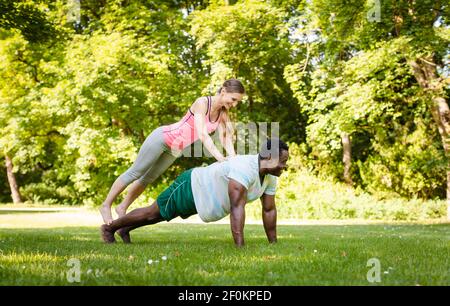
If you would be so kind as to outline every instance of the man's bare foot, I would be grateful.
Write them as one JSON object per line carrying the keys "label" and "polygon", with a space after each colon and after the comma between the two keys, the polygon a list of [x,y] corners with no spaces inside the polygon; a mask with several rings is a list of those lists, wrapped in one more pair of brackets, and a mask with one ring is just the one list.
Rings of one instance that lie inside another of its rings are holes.
{"label": "man's bare foot", "polygon": [[113,220],[111,212],[111,208],[109,206],[103,205],[99,208],[99,212],[100,211],[102,217],[105,224],[110,225]]}
{"label": "man's bare foot", "polygon": [[104,242],[107,243],[115,243],[114,233],[113,232],[108,230],[108,225],[104,224],[100,227],[101,236]]}
{"label": "man's bare foot", "polygon": [[126,228],[122,228],[117,231],[118,235],[122,238],[123,242],[127,244],[131,243],[131,240],[129,232]]}
{"label": "man's bare foot", "polygon": [[126,214],[126,212],[127,208],[125,208],[121,205],[118,205],[115,209],[116,212],[119,218],[125,216]]}

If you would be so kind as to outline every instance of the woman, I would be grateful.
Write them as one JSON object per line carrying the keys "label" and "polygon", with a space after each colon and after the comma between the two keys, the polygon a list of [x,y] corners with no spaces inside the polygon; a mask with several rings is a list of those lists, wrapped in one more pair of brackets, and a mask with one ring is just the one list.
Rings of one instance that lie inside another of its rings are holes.
{"label": "woman", "polygon": [[241,82],[235,79],[226,80],[215,96],[201,97],[196,100],[182,119],[177,123],[157,128],[149,135],[140,149],[135,162],[128,170],[116,179],[100,209],[103,220],[107,225],[112,222],[111,206],[119,194],[130,184],[134,182],[124,200],[116,208],[116,212],[120,218],[125,215],[127,209],[140,194],[145,190],[146,186],[158,178],[180,155],[181,151],[185,149],[199,138],[205,147],[218,162],[225,161],[224,157],[214,144],[209,134],[219,129],[221,143],[230,157],[235,155],[232,138],[233,134],[228,114],[229,109],[236,106],[238,102],[242,100],[245,91]]}

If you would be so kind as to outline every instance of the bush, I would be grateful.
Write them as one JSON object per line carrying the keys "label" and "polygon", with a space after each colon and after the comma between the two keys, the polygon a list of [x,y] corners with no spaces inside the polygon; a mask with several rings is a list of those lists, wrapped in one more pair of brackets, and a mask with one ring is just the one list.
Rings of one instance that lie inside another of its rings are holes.
{"label": "bush", "polygon": [[[305,167],[305,163],[301,156],[302,147],[291,144],[290,149],[289,171],[285,172],[279,179],[276,197],[278,219],[356,219],[399,221],[411,221],[441,218],[446,215],[446,202],[442,200],[405,199],[393,193],[385,193],[382,197],[358,190],[329,178],[315,176]],[[247,206],[246,215],[250,218],[259,220],[261,216],[261,205],[254,203]]]}

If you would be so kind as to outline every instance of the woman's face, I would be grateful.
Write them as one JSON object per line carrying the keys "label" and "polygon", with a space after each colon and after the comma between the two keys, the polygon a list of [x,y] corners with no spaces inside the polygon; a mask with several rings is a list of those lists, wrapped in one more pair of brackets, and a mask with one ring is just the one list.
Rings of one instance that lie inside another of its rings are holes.
{"label": "woman's face", "polygon": [[223,106],[228,110],[233,107],[236,107],[239,101],[240,102],[242,100],[243,96],[243,94],[239,93],[229,93],[224,89],[223,88],[220,95],[221,97],[221,101]]}

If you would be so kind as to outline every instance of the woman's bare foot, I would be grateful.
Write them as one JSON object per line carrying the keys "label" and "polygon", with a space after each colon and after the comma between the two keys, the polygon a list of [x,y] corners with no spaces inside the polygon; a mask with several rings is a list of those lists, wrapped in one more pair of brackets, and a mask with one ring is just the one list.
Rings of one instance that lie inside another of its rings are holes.
{"label": "woman's bare foot", "polygon": [[111,212],[111,207],[107,206],[103,204],[99,209],[100,212],[102,217],[105,224],[110,225],[113,220]]}
{"label": "woman's bare foot", "polygon": [[131,243],[131,239],[130,237],[129,230],[126,229],[128,228],[122,228],[117,231],[118,235],[122,238],[123,242],[127,244]]}
{"label": "woman's bare foot", "polygon": [[120,203],[115,209],[116,212],[119,218],[125,216],[126,214],[127,207],[123,207]]}
{"label": "woman's bare foot", "polygon": [[114,232],[110,231],[109,232],[108,225],[104,224],[102,226],[101,224],[100,230],[101,236],[104,242],[107,243],[115,243]]}

